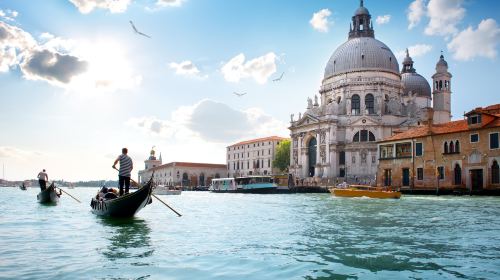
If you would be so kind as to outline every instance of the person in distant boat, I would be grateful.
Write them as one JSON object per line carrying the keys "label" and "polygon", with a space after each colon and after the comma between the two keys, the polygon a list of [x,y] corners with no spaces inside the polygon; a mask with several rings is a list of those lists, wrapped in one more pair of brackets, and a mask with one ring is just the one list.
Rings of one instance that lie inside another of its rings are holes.
{"label": "person in distant boat", "polygon": [[123,188],[125,184],[125,193],[128,193],[129,191],[131,176],[131,172],[133,168],[133,163],[131,158],[127,155],[128,151],[127,147],[122,149],[122,154],[118,156],[113,165],[113,169],[114,167],[116,170],[116,165],[119,161],[120,165],[119,172],[119,194],[121,197],[124,193],[124,192]]}
{"label": "person in distant boat", "polygon": [[38,177],[40,187],[42,191],[46,189],[46,183],[48,180],[48,176],[45,169],[44,169],[38,174],[37,179]]}

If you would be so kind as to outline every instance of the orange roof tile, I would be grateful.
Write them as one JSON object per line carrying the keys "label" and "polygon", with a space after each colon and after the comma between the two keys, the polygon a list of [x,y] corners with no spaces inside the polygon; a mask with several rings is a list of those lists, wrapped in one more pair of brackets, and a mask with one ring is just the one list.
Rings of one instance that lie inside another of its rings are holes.
{"label": "orange roof tile", "polygon": [[271,136],[269,137],[259,138],[245,141],[239,142],[235,144],[228,146],[229,147],[254,143],[258,142],[273,141],[279,141],[287,139],[290,139],[277,136]]}

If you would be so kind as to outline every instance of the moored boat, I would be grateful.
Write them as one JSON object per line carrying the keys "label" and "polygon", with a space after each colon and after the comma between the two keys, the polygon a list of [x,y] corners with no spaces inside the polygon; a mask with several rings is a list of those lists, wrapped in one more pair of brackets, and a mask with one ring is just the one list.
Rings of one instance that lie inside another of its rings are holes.
{"label": "moored boat", "polygon": [[340,197],[360,197],[377,198],[381,199],[390,198],[399,199],[401,196],[401,192],[392,190],[388,190],[383,188],[374,187],[362,185],[351,185],[343,187],[338,187],[330,188],[330,192],[334,195]]}
{"label": "moored boat", "polygon": [[154,188],[153,193],[157,195],[179,195],[182,193],[182,189],[171,186],[167,186],[159,185]]}
{"label": "moored boat", "polygon": [[133,216],[152,201],[151,198],[153,187],[153,182],[151,178],[145,185],[140,187],[137,191],[119,196],[110,193],[101,197],[98,195],[92,199],[90,204],[93,213],[101,216],[116,217],[122,217],[124,218]]}
{"label": "moored boat", "polygon": [[61,193],[57,193],[56,190],[54,183],[51,184],[51,185],[37,195],[37,199],[39,203],[46,204],[57,204],[59,200]]}
{"label": "moored boat", "polygon": [[273,183],[271,176],[249,176],[245,177],[229,178],[224,178],[212,179],[212,183],[209,190],[213,192],[224,193],[257,193],[261,194],[268,193],[276,193],[277,189],[277,185]]}

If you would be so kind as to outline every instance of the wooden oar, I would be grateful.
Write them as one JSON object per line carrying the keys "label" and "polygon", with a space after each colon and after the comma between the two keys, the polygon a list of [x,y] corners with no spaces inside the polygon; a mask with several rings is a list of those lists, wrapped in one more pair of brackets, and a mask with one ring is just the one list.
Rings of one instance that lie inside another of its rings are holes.
{"label": "wooden oar", "polygon": [[81,201],[77,199],[70,194],[59,187],[55,187],[57,188],[61,191],[68,195],[72,198],[76,200],[77,202],[81,203]]}
{"label": "wooden oar", "polygon": [[166,206],[180,217],[182,216],[182,215],[172,208],[167,204],[159,198],[154,194],[150,194]]}
{"label": "wooden oar", "polygon": [[[166,203],[156,196],[155,194],[151,193],[151,195],[161,202],[163,204],[166,206],[180,217],[183,216],[175,210]],[[132,182],[138,186],[142,186],[141,185],[131,178],[131,182]],[[120,171],[115,167],[113,165],[113,168],[118,171]]]}

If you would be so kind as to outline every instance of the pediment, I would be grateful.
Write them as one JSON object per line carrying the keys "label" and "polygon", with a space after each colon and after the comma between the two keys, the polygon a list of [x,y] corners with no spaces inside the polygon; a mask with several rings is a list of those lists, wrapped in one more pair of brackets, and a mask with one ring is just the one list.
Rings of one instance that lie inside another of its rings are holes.
{"label": "pediment", "polygon": [[305,114],[297,123],[296,125],[300,126],[304,125],[315,124],[319,123],[320,119],[314,116],[309,114]]}
{"label": "pediment", "polygon": [[376,126],[380,124],[375,120],[369,117],[362,117],[358,119],[352,122],[351,121],[351,125],[362,126]]}

